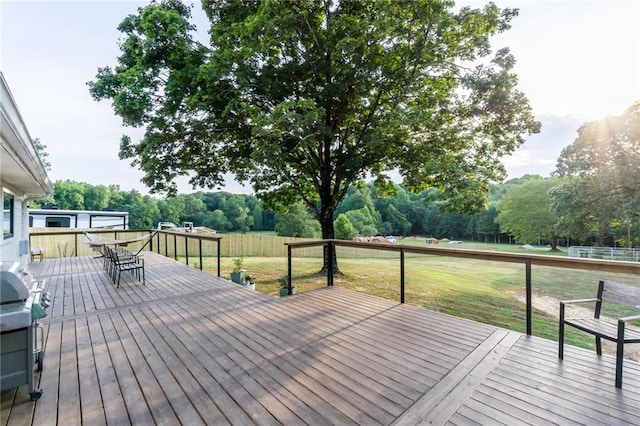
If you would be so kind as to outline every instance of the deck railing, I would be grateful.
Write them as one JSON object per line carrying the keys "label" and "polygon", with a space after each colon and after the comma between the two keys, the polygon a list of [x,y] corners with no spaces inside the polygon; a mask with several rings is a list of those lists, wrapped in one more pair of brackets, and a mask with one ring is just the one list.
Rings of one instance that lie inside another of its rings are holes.
{"label": "deck railing", "polygon": [[197,256],[199,260],[198,265],[199,269],[203,270],[203,242],[210,242],[215,243],[216,247],[217,267],[217,276],[220,277],[221,273],[221,255],[220,242],[222,237],[217,235],[203,234],[184,232],[159,231],[154,238],[156,241],[156,253],[163,254],[167,257],[173,255],[174,260],[178,260],[179,254],[182,248],[182,256],[184,256],[186,265],[189,265],[189,258],[190,254],[197,250]]}
{"label": "deck railing", "polygon": [[[217,266],[217,277],[221,274],[220,256],[220,241],[222,237],[217,235],[206,235],[194,233],[147,230],[124,230],[120,229],[100,230],[92,229],[90,233],[99,236],[103,239],[123,240],[125,241],[145,234],[156,233],[147,241],[135,242],[130,244],[137,250],[142,250],[148,245],[150,251],[155,251],[160,254],[177,259],[184,256],[186,264],[189,265],[190,258],[197,257],[199,261],[197,267],[203,270],[203,242],[211,242],[216,246]],[[42,247],[46,253],[58,251],[58,257],[69,257],[94,254],[83,234],[83,230],[73,229],[74,230],[36,231],[31,231],[29,237],[29,247]]]}
{"label": "deck railing", "polygon": [[[372,250],[379,253],[388,252],[386,257],[393,256],[395,252],[399,257],[399,286],[398,290],[400,302],[405,304],[405,255],[418,256],[440,256],[485,261],[491,261],[522,265],[524,270],[526,313],[526,334],[532,334],[532,291],[534,284],[532,280],[532,269],[536,267],[549,267],[620,274],[640,275],[640,263],[532,254],[524,254],[442,247],[426,247],[358,242],[339,240],[315,240],[309,241],[285,243],[287,255],[288,293],[292,293],[292,274],[293,250],[297,250],[298,256],[309,256],[308,249],[322,247],[325,259],[332,259],[335,255],[336,246],[357,253],[357,258]],[[188,266],[194,258],[198,258],[198,264],[193,266],[203,269],[203,253],[208,257],[213,255],[217,256],[217,276],[221,275],[221,236],[165,231],[158,231],[149,241],[132,243],[133,248],[141,249],[143,244],[148,244],[149,250],[185,262]],[[59,252],[57,256],[46,256],[51,257],[90,255],[94,253],[86,242],[81,230],[67,230],[43,231],[33,230],[29,236],[30,247],[43,246],[46,252]],[[105,239],[125,240],[138,237],[156,230],[91,230],[92,234],[103,235]],[[331,267],[326,270],[327,285],[332,286],[334,282],[334,271]],[[207,249],[203,248],[203,244],[208,244]],[[334,262],[324,262],[330,266]]]}
{"label": "deck railing", "polygon": [[340,240],[318,240],[311,242],[287,243],[288,261],[288,283],[289,295],[292,291],[292,250],[319,246],[323,247],[327,277],[327,286],[332,286],[334,282],[333,262],[326,259],[335,259],[335,247],[346,247],[371,250],[380,250],[399,253],[400,270],[399,283],[400,302],[405,304],[405,254],[431,255],[480,260],[523,264],[525,271],[526,325],[526,331],[527,335],[532,335],[532,267],[538,266],[628,274],[640,275],[640,263],[590,259],[531,254],[506,253],[464,249],[449,248],[419,247],[407,245],[357,242]]}

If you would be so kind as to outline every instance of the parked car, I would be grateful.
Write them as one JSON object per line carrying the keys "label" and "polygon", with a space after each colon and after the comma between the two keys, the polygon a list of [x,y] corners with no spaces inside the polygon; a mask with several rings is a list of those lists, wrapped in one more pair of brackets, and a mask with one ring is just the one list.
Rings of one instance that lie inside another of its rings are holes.
{"label": "parked car", "polygon": [[448,243],[449,244],[461,244],[464,242],[456,240],[453,240]]}
{"label": "parked car", "polygon": [[386,236],[385,239],[389,242],[393,244],[397,244],[397,242],[398,242],[396,238],[392,236]]}

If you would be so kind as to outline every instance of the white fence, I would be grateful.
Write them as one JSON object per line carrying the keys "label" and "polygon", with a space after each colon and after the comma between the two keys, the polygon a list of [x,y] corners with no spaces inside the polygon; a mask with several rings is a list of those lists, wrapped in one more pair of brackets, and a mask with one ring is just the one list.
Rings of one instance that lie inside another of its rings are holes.
{"label": "white fence", "polygon": [[567,254],[571,257],[576,257],[602,259],[624,261],[633,261],[640,262],[640,248],[601,247],[577,246],[570,246]]}

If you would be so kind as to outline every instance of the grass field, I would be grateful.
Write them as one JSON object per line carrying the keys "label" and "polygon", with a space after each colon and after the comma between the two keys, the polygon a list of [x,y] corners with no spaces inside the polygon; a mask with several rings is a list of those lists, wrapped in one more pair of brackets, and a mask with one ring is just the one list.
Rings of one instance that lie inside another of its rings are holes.
{"label": "grass field", "polygon": [[[452,258],[441,256],[416,256],[405,258],[405,302],[432,310],[468,319],[522,332],[526,331],[525,274],[523,265],[505,263]],[[534,296],[552,300],[552,310],[533,309],[533,335],[557,340],[557,300],[593,297],[598,280],[606,278],[596,271],[584,271],[536,267],[532,276]],[[340,275],[335,276],[335,285],[391,300],[400,301],[400,270],[399,259],[339,259]],[[244,268],[256,278],[256,290],[274,296],[278,295],[278,278],[287,272],[287,259],[279,257],[245,257]],[[317,273],[322,266],[321,258],[293,258],[293,284],[298,287],[298,293],[326,286],[326,275]],[[594,347],[593,338],[570,329],[567,339],[568,343],[589,348]],[[232,266],[232,258],[221,258],[221,276],[228,279]],[[614,280],[638,286],[636,276],[617,276]],[[215,258],[204,258],[204,269],[215,274]],[[610,315],[626,315],[636,313],[621,307]]]}

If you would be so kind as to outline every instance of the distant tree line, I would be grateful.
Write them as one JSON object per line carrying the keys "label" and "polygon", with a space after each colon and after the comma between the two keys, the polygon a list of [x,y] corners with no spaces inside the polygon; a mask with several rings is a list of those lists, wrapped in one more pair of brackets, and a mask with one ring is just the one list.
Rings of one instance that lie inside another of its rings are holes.
{"label": "distant tree line", "polygon": [[[620,221],[612,215],[604,236],[585,233],[584,239],[571,236],[571,227],[563,227],[558,213],[554,212],[552,195],[567,181],[556,177],[546,179],[534,174],[491,186],[489,209],[475,214],[460,214],[443,211],[438,192],[433,189],[416,195],[397,184],[395,197],[381,196],[372,184],[351,187],[336,212],[335,222],[336,238],[349,239],[355,236],[390,235],[399,236],[419,236],[479,241],[492,243],[505,242],[548,244],[555,248],[558,243],[628,245],[629,235],[640,235],[640,227],[637,221],[632,230],[614,225]],[[308,237],[321,237],[320,226],[302,203],[295,204],[286,211],[278,212],[263,209],[261,201],[252,195],[217,192],[197,192],[160,199],[147,195],[141,195],[137,190],[123,191],[117,186],[94,185],[66,180],[54,182],[54,196],[31,207],[41,207],[46,204],[54,204],[62,209],[126,211],[130,213],[130,229],[154,229],[159,221],[169,221],[178,224],[185,221],[193,222],[197,226],[207,226],[222,233],[260,231],[272,231],[281,236]],[[631,241],[638,243],[637,237]]]}
{"label": "distant tree line", "polygon": [[[160,221],[169,221],[178,224],[185,221],[193,222],[197,226],[206,226],[221,232],[275,231],[280,236],[321,237],[319,225],[302,203],[295,204],[286,210],[279,212],[263,209],[261,201],[252,195],[223,192],[199,192],[178,195],[161,199],[148,195],[143,195],[136,190],[125,191],[116,185],[105,186],[67,180],[54,182],[54,195],[49,199],[31,203],[33,208],[40,208],[47,205],[54,205],[61,209],[82,210],[103,210],[126,211],[130,213],[130,228],[137,229],[155,228]],[[494,221],[496,214],[495,209],[473,215],[457,214],[441,212],[435,189],[414,195],[397,184],[395,197],[380,196],[372,184],[351,187],[336,212],[336,231],[338,238],[350,239],[354,236],[387,235],[405,236],[416,235],[472,239],[484,238],[497,241],[500,233],[499,227]],[[503,185],[498,185],[493,193],[500,193]]]}

